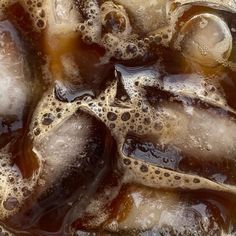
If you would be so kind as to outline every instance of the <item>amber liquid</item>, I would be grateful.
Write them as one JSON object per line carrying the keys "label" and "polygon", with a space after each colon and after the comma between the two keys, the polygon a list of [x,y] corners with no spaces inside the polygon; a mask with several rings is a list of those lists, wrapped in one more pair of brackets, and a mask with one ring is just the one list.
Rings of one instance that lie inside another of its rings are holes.
{"label": "amber liquid", "polygon": [[[27,109],[26,115],[15,123],[0,118],[0,147],[11,140],[15,140],[12,148],[14,164],[18,166],[24,177],[29,177],[37,167],[32,152],[32,145],[27,135],[31,118],[36,105],[44,93],[54,81],[54,77],[61,78],[64,72],[61,64],[60,57],[68,53],[73,56],[80,71],[80,77],[72,79],[65,78],[72,89],[63,99],[71,101],[77,97],[87,93],[97,95],[103,90],[108,82],[114,78],[114,64],[119,63],[129,66],[148,66],[156,62],[160,58],[166,74],[181,74],[191,72],[192,68],[186,67],[184,59],[180,53],[171,49],[159,46],[153,49],[157,53],[140,61],[123,62],[112,59],[106,64],[98,64],[105,52],[104,49],[96,45],[87,45],[82,42],[78,34],[68,39],[58,36],[54,38],[56,46],[53,50],[47,42],[46,31],[34,33],[30,18],[19,4],[15,4],[6,11],[8,20],[15,26],[26,46],[28,51],[28,58],[35,75],[35,83],[37,84],[33,101]],[[80,186],[85,186],[87,178],[94,179],[94,166],[99,163],[95,160],[93,166],[88,167],[92,173],[89,178],[87,172],[80,174],[75,169],[53,193],[41,197],[35,202],[30,202],[26,209],[3,223],[17,235],[68,235],[73,234],[68,229],[68,223],[72,224],[77,230],[95,232],[100,232],[103,228],[89,229],[85,227],[87,218],[80,218],[71,222],[67,217],[74,205],[70,204],[86,197],[86,188],[80,191]],[[189,172],[200,173],[206,176],[213,175],[229,176],[229,183],[236,185],[236,161],[229,161],[216,165],[210,162],[204,163],[193,157],[180,157],[175,151],[165,152],[164,159],[156,156],[162,156],[161,151],[149,140],[138,139],[132,136],[127,138],[123,149],[128,155],[154,163],[166,168]],[[226,230],[230,224],[236,226],[236,218],[235,199],[225,194],[217,194],[210,192],[179,192],[183,201],[187,201],[191,205],[209,209],[207,217],[211,217]],[[99,185],[95,187],[93,194],[102,192],[106,186],[116,186],[120,177],[116,171],[116,145],[109,132],[101,122],[95,121],[97,128],[94,132],[95,137],[99,132],[99,137],[93,141],[102,141],[101,147],[107,150],[98,150],[97,159],[101,158],[107,162],[108,168]],[[130,185],[124,185],[118,195],[108,207],[111,213],[110,217],[121,214],[120,218],[125,217],[132,205],[126,197],[130,190]],[[226,68],[222,73],[222,83],[229,105],[236,109],[236,73]],[[193,14],[212,10],[202,7],[193,7],[182,16],[183,21]],[[230,26],[236,24],[235,16],[225,13]],[[125,202],[127,207],[120,213],[119,206]],[[86,203],[80,205],[81,209],[76,209],[82,212]],[[45,68],[51,71],[51,75],[45,74]],[[232,55],[236,55],[236,42]],[[155,93],[151,93],[152,99],[156,100]],[[131,232],[130,235],[138,235],[138,232]],[[232,35],[236,40],[236,32]],[[76,181],[79,177],[81,182]]]}

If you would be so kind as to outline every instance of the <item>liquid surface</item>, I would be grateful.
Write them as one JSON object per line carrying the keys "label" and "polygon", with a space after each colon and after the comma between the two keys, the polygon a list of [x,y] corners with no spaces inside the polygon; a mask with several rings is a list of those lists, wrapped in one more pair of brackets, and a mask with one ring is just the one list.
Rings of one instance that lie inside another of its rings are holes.
{"label": "liquid surface", "polygon": [[236,2],[227,0],[220,1],[170,0],[113,0],[76,0],[72,1],[54,0],[16,0],[12,1],[2,0],[0,4],[0,215],[0,235],[197,235],[236,235],[236,80]]}

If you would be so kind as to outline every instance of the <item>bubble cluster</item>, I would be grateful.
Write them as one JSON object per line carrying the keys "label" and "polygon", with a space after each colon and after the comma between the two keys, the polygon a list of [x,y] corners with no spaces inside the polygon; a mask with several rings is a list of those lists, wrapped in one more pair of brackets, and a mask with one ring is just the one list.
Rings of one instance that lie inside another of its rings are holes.
{"label": "bubble cluster", "polygon": [[110,33],[108,33],[102,38],[102,42],[101,40],[103,46],[106,50],[106,54],[107,56],[117,58],[115,59],[130,60],[136,58],[140,58],[147,54],[148,50],[148,46],[144,41],[140,40],[139,40],[135,37],[128,38],[118,37]]}
{"label": "bubble cluster", "polygon": [[17,167],[13,166],[11,162],[12,157],[9,151],[9,147],[7,145],[5,148],[0,150],[0,167],[1,165],[0,180],[0,219],[2,220],[11,216],[18,212],[22,207],[27,199],[31,196],[33,192],[38,180],[39,174],[41,170],[40,168],[34,172],[33,176],[27,179],[22,177]]}
{"label": "bubble cluster", "polygon": [[85,42],[89,44],[94,43],[99,43],[101,39],[101,31],[102,29],[101,24],[100,9],[97,1],[95,0],[83,0],[85,1],[81,1],[81,5],[80,6],[81,10],[85,16],[85,20],[86,19],[83,23],[80,24],[78,29],[81,33],[82,34],[82,38]]}
{"label": "bubble cluster", "polygon": [[100,6],[101,12],[102,24],[104,28],[103,30],[108,33],[112,33],[114,35],[126,36],[130,34],[132,30],[132,28],[130,24],[129,18],[125,9],[123,6],[114,4],[112,1],[106,1]]}
{"label": "bubble cluster", "polygon": [[80,26],[78,30],[82,33],[82,38],[87,44],[95,43],[99,44],[106,49],[106,57],[114,57],[118,59],[129,60],[134,58],[143,56],[147,51],[147,46],[143,40],[138,39],[136,35],[131,34],[132,28],[129,21],[129,18],[124,8],[120,5],[115,5],[112,1],[108,1],[104,2],[100,7],[96,1],[83,1],[81,5],[82,10],[86,16],[84,22]]}
{"label": "bubble cluster", "polygon": [[2,0],[0,4],[0,12],[4,12],[5,8],[6,8],[12,5],[17,2],[21,2],[20,3],[24,8],[31,18],[33,23],[36,30],[41,30],[45,28],[46,26],[46,22],[45,15],[46,17],[45,10],[45,1],[43,0],[19,0],[21,1],[13,0]]}
{"label": "bubble cluster", "polygon": [[[234,134],[235,126],[234,122],[226,124],[226,120],[220,116],[215,117],[215,113],[211,114],[205,112],[200,108],[189,107],[190,111],[178,104],[166,101],[164,105],[159,105],[159,109],[150,105],[146,97],[145,86],[153,86],[161,88],[165,90],[171,89],[174,95],[202,97],[202,93],[201,89],[205,89],[201,84],[196,77],[192,81],[197,81],[194,87],[183,87],[180,82],[176,87],[171,84],[171,80],[166,80],[166,84],[163,85],[163,80],[158,79],[159,74],[148,69],[149,76],[138,72],[129,73],[120,66],[116,69],[122,74],[121,79],[130,101],[123,102],[116,99],[117,88],[117,81],[113,81],[107,89],[95,99],[91,101],[81,101],[80,108],[101,120],[110,129],[113,136],[117,142],[119,153],[123,167],[126,171],[127,175],[127,181],[136,182],[152,187],[172,188],[195,189],[209,189],[217,191],[236,192],[236,187],[218,183],[190,173],[183,173],[162,168],[156,166],[141,160],[136,160],[127,156],[122,152],[122,148],[125,141],[125,137],[129,134],[134,134],[139,137],[148,136],[155,137],[154,140],[158,140],[160,145],[172,144],[186,152],[190,152],[193,156],[195,152],[197,157],[209,158],[209,152],[215,157],[221,157],[222,153],[217,142],[221,139],[222,135],[221,130],[228,130],[228,134],[232,133],[229,138],[234,141],[236,137]],[[228,158],[234,158],[235,146],[231,141],[221,141],[221,149],[227,150]],[[213,119],[220,127],[219,132],[212,133],[212,126],[214,127]],[[209,97],[210,102],[213,98]],[[199,90],[195,89],[196,86]],[[222,149],[225,144],[226,146]]]}
{"label": "bubble cluster", "polygon": [[49,91],[44,94],[44,99],[39,103],[32,119],[31,126],[31,135],[33,139],[36,137],[44,136],[44,135],[59,124],[60,124],[62,120],[65,120],[73,114],[77,110],[77,106],[78,106],[75,101],[75,103],[69,103],[63,102],[56,98],[55,88],[51,88]]}

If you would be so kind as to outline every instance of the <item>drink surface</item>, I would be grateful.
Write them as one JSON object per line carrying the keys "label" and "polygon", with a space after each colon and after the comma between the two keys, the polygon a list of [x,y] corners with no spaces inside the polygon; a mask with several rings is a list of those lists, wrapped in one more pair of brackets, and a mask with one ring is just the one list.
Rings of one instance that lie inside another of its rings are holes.
{"label": "drink surface", "polygon": [[236,19],[236,3],[232,0],[213,0],[205,1],[183,0],[129,0],[76,0],[72,1],[50,0],[1,0],[0,5],[0,229],[6,235],[147,235],[236,235],[236,229]]}

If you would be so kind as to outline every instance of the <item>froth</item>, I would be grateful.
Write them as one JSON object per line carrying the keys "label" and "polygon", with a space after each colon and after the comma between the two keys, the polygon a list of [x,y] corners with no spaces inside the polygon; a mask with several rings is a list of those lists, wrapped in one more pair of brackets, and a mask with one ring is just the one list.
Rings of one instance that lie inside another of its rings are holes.
{"label": "froth", "polygon": [[21,175],[20,171],[18,170],[16,166],[12,166],[11,159],[12,157],[9,151],[9,147],[7,145],[5,148],[0,150],[0,164],[1,168],[0,177],[0,187],[1,185],[0,192],[0,219],[2,220],[14,214],[19,211],[24,204],[26,199],[30,197],[34,190],[34,188],[37,183],[40,169],[35,172],[32,177],[28,179],[24,179]]}
{"label": "froth", "polygon": [[0,13],[1,11],[3,15],[4,14],[4,10],[8,7],[12,5],[17,2],[19,2],[24,8],[27,13],[28,13],[32,20],[35,28],[37,30],[41,30],[45,28],[46,27],[45,12],[45,5],[44,5],[46,1],[42,0],[12,0],[2,0],[0,4]]}
{"label": "froth", "polygon": [[[119,153],[121,160],[120,165],[127,173],[126,178],[128,182],[137,182],[150,187],[173,188],[196,189],[209,189],[217,191],[236,192],[236,187],[215,182],[200,176],[172,171],[152,165],[152,164],[137,160],[124,155],[122,148],[125,138],[129,133],[134,134],[139,137],[148,137],[152,139],[160,145],[173,145],[178,148],[184,153],[200,157],[206,160],[210,160],[214,157],[214,161],[219,160],[224,157],[235,159],[235,152],[236,148],[234,140],[236,140],[236,128],[235,121],[231,120],[212,111],[207,111],[201,108],[189,105],[184,106],[175,102],[171,98],[164,101],[159,101],[161,104],[151,105],[148,101],[145,86],[159,86],[158,81],[159,74],[149,72],[148,76],[135,73],[129,78],[123,78],[124,87],[127,91],[128,99],[123,101],[116,98],[117,92],[117,81],[113,81],[111,85],[103,93],[98,96],[96,100],[81,101],[79,107],[104,122],[111,132],[117,142]],[[227,140],[225,140],[223,133],[228,133]],[[215,131],[216,122],[219,128]],[[118,71],[122,71],[122,68],[117,67]],[[180,85],[179,93],[183,92]],[[177,87],[176,92],[179,92]]]}
{"label": "froth", "polygon": [[56,96],[54,88],[50,88],[49,91],[44,94],[44,99],[39,103],[32,119],[31,126],[31,135],[33,139],[37,137],[37,139],[40,139],[40,137],[44,137],[45,134],[58,125],[64,120],[66,120],[73,114],[74,114],[77,109],[76,101],[75,103],[64,103],[57,99]]}
{"label": "froth", "polygon": [[80,7],[84,15],[86,16],[87,20],[84,21],[79,27],[80,32],[82,33],[82,37],[85,42],[90,43],[99,43],[101,38],[101,31],[102,29],[101,24],[100,9],[97,1],[95,0],[89,0],[87,1],[82,1],[82,5],[80,5]]}

